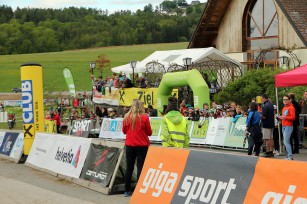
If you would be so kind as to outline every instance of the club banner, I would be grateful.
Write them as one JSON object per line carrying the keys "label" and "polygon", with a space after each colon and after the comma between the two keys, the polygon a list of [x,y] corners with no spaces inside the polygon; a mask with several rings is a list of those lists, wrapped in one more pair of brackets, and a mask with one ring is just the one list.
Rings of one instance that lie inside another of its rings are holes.
{"label": "club banner", "polygon": [[76,94],[74,82],[72,74],[69,68],[64,68],[63,70],[63,74],[67,85],[69,89],[70,95],[72,97],[76,97]]}
{"label": "club banner", "polygon": [[109,119],[111,118],[104,118],[101,126],[100,135],[99,133],[99,138],[107,138],[117,140],[121,140],[125,139],[125,136],[122,131],[123,119],[124,118]]}
{"label": "club banner", "polygon": [[43,85],[42,66],[39,64],[30,63],[28,64],[21,65],[21,79],[22,97],[23,119],[24,141],[24,154],[27,155],[29,154],[34,138],[37,131],[42,132],[44,131],[44,124],[43,89]]}
{"label": "club banner", "polygon": [[120,151],[120,149],[115,147],[111,147],[103,146],[104,145],[91,144],[91,146],[84,165],[80,178],[96,183],[98,183],[103,187],[107,187],[109,184],[113,174],[117,162],[119,157]]}
{"label": "club banner", "polygon": [[33,146],[27,159],[27,163],[31,164],[38,167],[49,170],[56,173],[75,178],[79,178],[91,143],[91,139],[87,138],[66,136],[54,134],[37,133],[34,141]]}
{"label": "club banner", "polygon": [[10,156],[11,152],[13,149],[15,142],[17,139],[20,133],[16,133],[6,132],[2,140],[2,143],[0,147],[0,154],[7,155],[5,156]]}
{"label": "club banner", "polygon": [[229,128],[228,130],[228,134],[225,140],[224,146],[235,147],[243,148],[243,142],[245,137],[246,121],[246,117],[242,117],[237,120],[236,123],[231,123]]}
{"label": "club banner", "polygon": [[91,120],[75,120],[73,121],[72,130],[70,131],[70,135],[78,136],[83,137],[88,137],[90,133],[91,130],[94,129],[95,123],[95,121]]}
{"label": "club banner", "polygon": [[160,134],[161,136],[161,130],[162,132],[161,125],[162,117],[150,117],[150,123],[152,130],[152,136],[149,137],[150,141],[161,141]]}

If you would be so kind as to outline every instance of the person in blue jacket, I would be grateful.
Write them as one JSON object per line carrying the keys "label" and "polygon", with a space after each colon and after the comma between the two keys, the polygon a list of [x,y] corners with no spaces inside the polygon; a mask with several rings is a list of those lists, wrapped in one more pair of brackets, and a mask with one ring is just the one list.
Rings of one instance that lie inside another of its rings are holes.
{"label": "person in blue jacket", "polygon": [[263,142],[262,141],[262,136],[260,124],[260,115],[258,111],[258,106],[255,102],[251,102],[249,105],[249,110],[250,108],[246,122],[246,135],[248,142],[248,155],[252,155],[254,149],[255,155],[255,156],[259,156],[260,150],[260,148]]}

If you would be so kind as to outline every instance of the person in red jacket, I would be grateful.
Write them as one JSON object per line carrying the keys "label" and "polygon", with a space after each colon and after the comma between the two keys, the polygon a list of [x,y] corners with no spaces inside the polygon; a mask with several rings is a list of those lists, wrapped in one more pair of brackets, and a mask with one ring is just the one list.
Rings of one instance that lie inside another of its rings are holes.
{"label": "person in red jacket", "polygon": [[61,123],[60,118],[60,116],[57,109],[54,111],[54,115],[52,119],[53,120],[57,121],[56,122],[57,129],[57,133],[61,133],[60,128]]}
{"label": "person in red jacket", "polygon": [[286,148],[287,153],[287,157],[286,160],[293,160],[291,143],[290,142],[291,136],[293,129],[293,122],[295,119],[296,118],[295,113],[295,109],[292,104],[288,95],[284,95],[283,98],[284,107],[282,110],[282,116],[277,117],[282,120],[282,131],[284,140],[284,144]]}
{"label": "person in red jacket", "polygon": [[131,187],[131,181],[133,170],[134,170],[135,160],[137,160],[137,179],[139,178],[146,156],[150,142],[148,136],[152,136],[152,130],[150,125],[149,118],[145,113],[145,110],[143,104],[140,100],[134,100],[128,113],[124,117],[122,130],[124,134],[126,134],[125,146],[126,148],[126,163],[125,188],[125,196],[127,197],[131,195],[130,189]]}

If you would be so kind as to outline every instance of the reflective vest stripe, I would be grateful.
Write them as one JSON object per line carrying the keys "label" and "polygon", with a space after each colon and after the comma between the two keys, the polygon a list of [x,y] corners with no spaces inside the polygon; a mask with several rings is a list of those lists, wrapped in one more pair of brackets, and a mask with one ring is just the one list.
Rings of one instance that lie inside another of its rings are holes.
{"label": "reflective vest stripe", "polygon": [[182,135],[185,136],[185,133],[176,131],[169,131],[170,134]]}

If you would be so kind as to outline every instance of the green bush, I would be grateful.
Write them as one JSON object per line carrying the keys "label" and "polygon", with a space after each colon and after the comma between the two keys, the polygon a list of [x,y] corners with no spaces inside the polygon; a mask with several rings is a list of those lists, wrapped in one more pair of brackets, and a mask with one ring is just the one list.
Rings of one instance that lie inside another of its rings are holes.
{"label": "green bush", "polygon": [[[251,101],[251,99],[264,93],[266,93],[275,105],[276,101],[275,92],[275,80],[274,76],[279,73],[280,73],[286,70],[280,69],[273,70],[270,68],[261,68],[263,69],[251,70],[246,72],[243,77],[231,82],[220,92],[214,96],[214,100],[221,104],[225,102],[234,101],[238,104],[247,106]],[[283,94],[288,94],[286,93],[292,92],[296,93],[298,100],[302,94],[301,88],[296,87],[292,89],[282,88],[278,89],[279,94],[279,98],[281,98]],[[280,99],[279,104],[282,104]]]}

